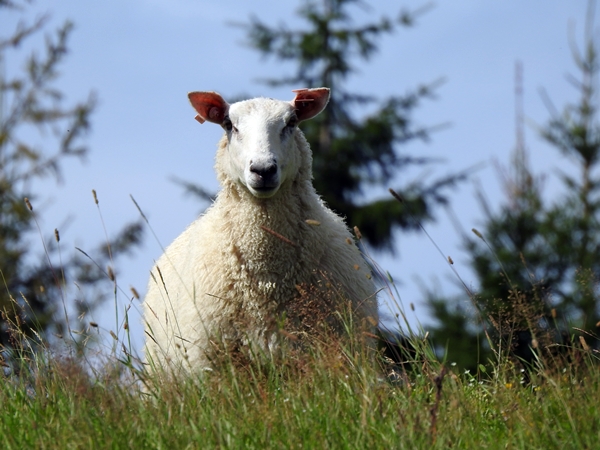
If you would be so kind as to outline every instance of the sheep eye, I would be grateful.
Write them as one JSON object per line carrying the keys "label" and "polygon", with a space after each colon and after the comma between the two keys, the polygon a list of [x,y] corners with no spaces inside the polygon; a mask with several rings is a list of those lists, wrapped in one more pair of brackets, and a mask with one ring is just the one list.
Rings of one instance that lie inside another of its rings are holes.
{"label": "sheep eye", "polygon": [[287,128],[294,128],[298,123],[298,119],[296,115],[293,115],[288,121],[286,125]]}
{"label": "sheep eye", "polygon": [[225,117],[223,120],[223,124],[222,125],[224,129],[228,132],[235,131],[233,132],[237,132],[238,131],[236,127],[234,127],[229,117]]}
{"label": "sheep eye", "polygon": [[297,126],[298,122],[298,120],[296,116],[294,114],[288,121],[285,126],[282,132],[282,134],[285,133],[290,132]]}

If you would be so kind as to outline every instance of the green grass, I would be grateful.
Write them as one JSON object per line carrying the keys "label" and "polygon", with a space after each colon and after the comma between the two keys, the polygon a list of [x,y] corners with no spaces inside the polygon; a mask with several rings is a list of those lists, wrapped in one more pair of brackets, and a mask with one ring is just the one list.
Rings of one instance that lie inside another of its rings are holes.
{"label": "green grass", "polygon": [[523,448],[532,449],[571,448],[599,448],[600,436],[598,401],[600,394],[598,367],[593,353],[580,349],[584,362],[578,366],[536,371],[527,385],[521,385],[521,374],[506,360],[497,364],[494,373],[471,374],[458,373],[426,357],[421,358],[413,371],[402,375],[399,382],[390,382],[381,366],[349,344],[321,345],[309,353],[290,352],[286,358],[258,365],[225,365],[219,370],[194,379],[166,381],[149,377],[146,393],[140,392],[135,381],[139,374],[125,370],[116,363],[92,377],[74,360],[69,358],[35,359],[34,369],[28,375],[3,377],[0,381],[0,435],[3,449],[44,448],[142,448],[155,449],[206,448],[441,448]]}
{"label": "green grass", "polygon": [[[397,449],[554,449],[600,449],[600,377],[597,351],[581,342],[554,360],[538,360],[538,367],[526,376],[507,356],[500,355],[475,374],[459,371],[452,363],[440,364],[423,338],[410,339],[417,354],[405,373],[397,367],[395,376],[389,374],[395,368],[373,354],[366,354],[353,332],[342,342],[321,337],[307,351],[287,350],[283,356],[249,364],[244,357],[231,364],[225,358],[215,371],[177,381],[149,374],[135,367],[130,344],[127,312],[133,303],[126,304],[124,320],[119,314],[115,285],[116,334],[90,323],[94,332],[110,334],[108,356],[94,358],[86,350],[87,336],[72,348],[73,355],[83,351],[86,357],[51,355],[39,335],[27,338],[17,323],[7,322],[13,346],[12,368],[0,373],[0,449],[69,449],[73,448],[154,449],[236,448]],[[388,290],[395,289],[391,278]],[[0,355],[0,367],[6,364]]]}

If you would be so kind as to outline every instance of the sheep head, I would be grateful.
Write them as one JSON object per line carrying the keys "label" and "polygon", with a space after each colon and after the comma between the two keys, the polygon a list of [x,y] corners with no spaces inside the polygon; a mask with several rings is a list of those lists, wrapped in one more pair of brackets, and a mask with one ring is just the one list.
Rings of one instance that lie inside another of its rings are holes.
{"label": "sheep head", "polygon": [[294,136],[298,131],[297,126],[301,121],[310,119],[320,113],[326,107],[331,91],[327,88],[294,90],[297,96],[290,102],[264,98],[258,98],[239,102],[229,105],[217,92],[192,92],[188,94],[191,103],[197,113],[196,119],[201,123],[207,121],[219,124],[224,128],[228,142],[227,161],[224,165],[230,178],[246,187],[251,194],[258,198],[268,198],[274,196],[285,182],[292,179],[299,169],[300,157]]}

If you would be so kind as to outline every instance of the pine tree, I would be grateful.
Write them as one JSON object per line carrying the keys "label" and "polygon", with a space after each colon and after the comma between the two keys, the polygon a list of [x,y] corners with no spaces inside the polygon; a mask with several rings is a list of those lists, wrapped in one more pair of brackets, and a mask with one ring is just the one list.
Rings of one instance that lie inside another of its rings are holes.
{"label": "pine tree", "polygon": [[[70,105],[66,104],[63,93],[55,87],[59,68],[68,52],[68,40],[74,25],[68,22],[46,37],[44,52],[33,53],[27,58],[22,71],[9,80],[0,71],[0,194],[0,347],[0,352],[14,344],[15,327],[25,335],[36,334],[48,342],[51,331],[60,337],[70,324],[65,323],[63,304],[73,311],[75,317],[86,313],[103,299],[99,286],[109,280],[103,270],[119,255],[129,251],[140,243],[142,227],[138,222],[124,227],[112,242],[100,246],[87,256],[57,259],[60,236],[58,230],[44,238],[44,250],[36,253],[34,242],[39,242],[34,206],[38,195],[32,190],[33,182],[49,177],[61,180],[61,164],[68,158],[82,158],[88,151],[83,141],[91,126],[90,118],[95,106],[95,98],[91,94],[86,100]],[[4,54],[14,51],[17,56],[20,45],[45,29],[49,18],[45,16],[29,24],[19,20],[13,33],[0,39],[0,68]],[[27,8],[27,2],[0,0],[0,13],[16,17]],[[67,286],[78,286],[77,299],[67,298]],[[36,144],[42,136],[43,148]]]}
{"label": "pine tree", "polygon": [[316,190],[334,211],[345,217],[349,226],[358,226],[370,243],[377,247],[392,250],[393,232],[397,229],[418,229],[417,221],[433,220],[433,206],[447,203],[446,190],[465,177],[466,173],[444,177],[429,183],[418,180],[401,187],[393,187],[405,200],[401,204],[390,196],[372,199],[368,188],[379,187],[387,188],[396,183],[399,174],[415,166],[423,166],[434,162],[431,158],[409,155],[401,152],[402,145],[416,139],[428,140],[431,132],[437,127],[422,127],[415,124],[411,115],[423,100],[433,98],[440,81],[420,86],[407,94],[394,96],[379,100],[368,93],[357,93],[346,88],[347,81],[357,70],[355,64],[368,62],[378,51],[377,41],[402,26],[411,26],[424,9],[411,12],[402,12],[396,20],[385,16],[379,20],[355,25],[349,9],[355,0],[323,0],[322,2],[304,1],[297,15],[307,23],[306,29],[292,30],[283,25],[273,28],[255,17],[245,26],[249,44],[265,56],[295,63],[296,69],[294,75],[263,80],[271,86],[315,87],[324,86],[331,88],[331,97],[328,107],[312,121],[301,125],[313,151],[313,171]]}
{"label": "pine tree", "polygon": [[[541,128],[541,134],[565,159],[565,168],[571,163],[574,170],[561,172],[560,178],[563,188],[562,194],[550,200],[544,198],[543,177],[534,175],[529,165],[522,130],[522,119],[517,122],[517,143],[509,171],[503,174],[507,202],[496,211],[480,196],[485,218],[482,229],[464,241],[472,267],[479,281],[479,290],[473,297],[480,323],[493,333],[493,341],[523,360],[533,362],[533,351],[550,350],[549,344],[565,342],[580,330],[593,334],[600,317],[598,286],[600,279],[600,167],[600,123],[598,115],[597,79],[599,71],[598,43],[593,32],[594,3],[590,2],[584,52],[578,52],[574,44],[574,59],[581,76],[580,81],[571,80],[581,96],[577,103],[567,105],[561,115],[547,100],[552,116],[547,125]],[[438,313],[442,300],[431,298],[430,303],[440,323],[436,330],[442,336],[454,323]],[[463,348],[459,351],[473,353],[473,348]],[[599,342],[588,342],[591,347]]]}

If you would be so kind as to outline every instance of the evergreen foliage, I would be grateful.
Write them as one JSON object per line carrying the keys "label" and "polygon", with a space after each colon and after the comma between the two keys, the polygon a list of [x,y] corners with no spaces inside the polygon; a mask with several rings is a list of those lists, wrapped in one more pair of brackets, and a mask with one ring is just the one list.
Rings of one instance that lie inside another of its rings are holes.
{"label": "evergreen foliage", "polygon": [[[567,105],[561,114],[547,101],[551,114],[549,122],[539,130],[544,139],[564,157],[565,163],[559,170],[559,179],[563,187],[561,194],[550,199],[544,196],[544,178],[534,174],[529,164],[521,126],[522,121],[518,119],[517,144],[509,170],[502,173],[507,201],[499,208],[494,208],[480,195],[481,203],[485,218],[481,232],[474,230],[474,236],[465,238],[465,248],[479,283],[478,292],[472,297],[481,325],[479,332],[485,329],[491,332],[493,342],[524,361],[534,362],[537,356],[557,350],[555,344],[564,344],[583,332],[590,346],[598,346],[598,339],[592,339],[600,319],[598,288],[600,272],[600,123],[598,115],[597,81],[600,68],[597,35],[593,31],[593,2],[590,2],[583,52],[573,43],[573,56],[580,75],[579,80],[571,79],[580,96],[579,102]],[[447,300],[431,296],[429,300],[432,311],[440,323],[433,333],[435,339],[445,340],[454,352],[468,354],[478,344],[473,333],[469,343],[465,345],[465,335],[461,340],[451,339],[460,318],[466,311],[452,311]]]}
{"label": "evergreen foliage", "polygon": [[[0,72],[0,190],[0,341],[0,349],[11,345],[9,329],[16,324],[28,334],[34,332],[46,337],[50,330],[61,336],[65,331],[64,315],[56,314],[58,308],[68,304],[75,306],[77,316],[85,313],[102,299],[96,288],[102,282],[109,281],[104,271],[117,255],[127,252],[140,243],[142,227],[138,222],[124,227],[112,241],[100,246],[88,256],[65,258],[59,254],[59,231],[44,239],[44,254],[31,250],[41,246],[32,244],[40,237],[33,205],[43,194],[35,189],[39,181],[50,177],[61,181],[61,165],[69,158],[80,158],[87,154],[84,138],[91,128],[90,117],[96,106],[94,95],[75,103],[67,102],[63,93],[56,86],[60,66],[68,52],[68,40],[74,25],[68,22],[46,37],[43,52],[34,52],[26,59],[23,70],[10,79]],[[19,48],[44,30],[48,23],[48,17],[44,16],[31,23],[18,21],[12,34],[0,37],[0,64],[4,55],[14,51],[17,61]],[[27,6],[27,2],[0,1],[0,13],[12,19],[20,16]],[[77,301],[65,298],[67,286],[78,286]]]}
{"label": "evergreen foliage", "polygon": [[395,229],[416,230],[418,226],[415,220],[428,221],[433,219],[433,206],[447,203],[447,189],[466,177],[466,172],[430,181],[415,180],[401,187],[393,187],[405,200],[401,204],[391,197],[375,198],[369,194],[369,187],[387,188],[396,183],[400,175],[417,166],[425,166],[434,162],[432,158],[410,155],[400,151],[403,145],[415,140],[427,141],[436,127],[418,126],[412,117],[413,112],[424,100],[433,98],[440,81],[420,86],[404,95],[391,96],[380,100],[368,93],[354,92],[346,87],[349,78],[358,71],[356,62],[366,63],[374,57],[378,49],[378,40],[393,33],[401,26],[411,26],[426,9],[400,13],[397,18],[386,17],[370,22],[359,21],[350,13],[353,3],[367,10],[367,5],[351,0],[323,0],[322,2],[304,1],[297,14],[307,24],[306,28],[293,30],[284,25],[272,28],[256,17],[244,25],[250,46],[266,57],[272,57],[283,62],[291,62],[297,67],[292,75],[262,80],[272,86],[289,85],[295,87],[330,87],[332,93],[328,107],[312,121],[301,124],[313,151],[313,171],[315,188],[333,210],[345,217],[349,226],[358,226],[370,243],[378,248],[393,251],[393,233]]}

